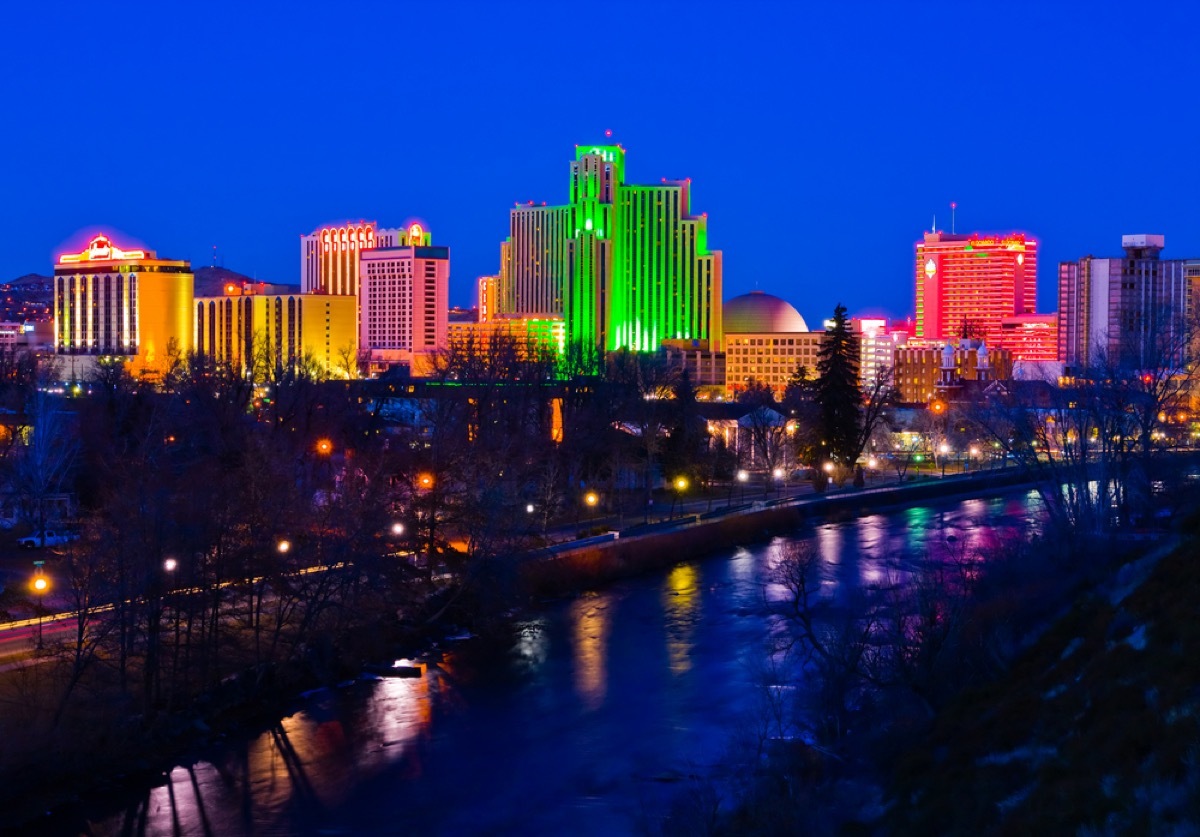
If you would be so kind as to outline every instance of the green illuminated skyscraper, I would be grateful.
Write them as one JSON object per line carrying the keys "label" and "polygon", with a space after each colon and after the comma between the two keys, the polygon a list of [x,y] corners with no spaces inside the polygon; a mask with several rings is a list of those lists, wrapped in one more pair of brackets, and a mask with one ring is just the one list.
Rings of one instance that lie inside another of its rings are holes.
{"label": "green illuminated skyscraper", "polygon": [[503,244],[498,305],[504,314],[562,313],[568,340],[601,346],[607,352],[625,347],[639,351],[655,351],[663,340],[682,341],[685,345],[718,350],[721,345],[721,254],[707,249],[706,216],[692,217],[690,210],[690,181],[664,181],[655,187],[624,184],[624,149],[619,146],[578,146],[571,170],[569,205],[553,207],[531,206],[512,209],[509,239]]}

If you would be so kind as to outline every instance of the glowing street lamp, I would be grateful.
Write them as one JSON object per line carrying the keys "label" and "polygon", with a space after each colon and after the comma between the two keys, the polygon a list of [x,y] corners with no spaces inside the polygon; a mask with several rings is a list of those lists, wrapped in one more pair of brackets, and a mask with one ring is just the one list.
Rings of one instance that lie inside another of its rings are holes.
{"label": "glowing street lamp", "polygon": [[278,552],[281,554],[286,554],[290,551],[292,544],[286,539],[280,539],[277,543],[276,547]]}
{"label": "glowing street lamp", "polygon": [[669,519],[673,517],[675,503],[681,499],[689,484],[688,480],[685,476],[681,475],[676,477],[673,483],[676,493],[677,494],[673,497],[671,510],[669,514]]}
{"label": "glowing street lamp", "polygon": [[402,535],[404,531],[404,525],[400,522],[393,522],[391,529],[392,534],[396,536]]}
{"label": "glowing street lamp", "polygon": [[324,455],[329,455],[332,450],[332,444],[330,440],[325,438],[319,439],[316,444],[316,449],[319,454]]}
{"label": "glowing street lamp", "polygon": [[834,470],[834,463],[831,461],[826,461],[822,466],[824,471],[828,474],[832,474]]}
{"label": "glowing street lamp", "polygon": [[423,472],[417,475],[417,483],[418,487],[424,490],[428,490],[432,489],[435,483],[434,477],[431,473]]}
{"label": "glowing street lamp", "polygon": [[172,573],[178,568],[178,562],[174,557],[169,557],[163,561],[163,568],[167,573]]}
{"label": "glowing street lamp", "polygon": [[42,625],[44,610],[43,604],[45,594],[51,589],[49,580],[42,571],[43,561],[34,561],[35,575],[31,582],[31,589],[37,597],[37,603],[36,607],[38,619],[37,626],[37,648],[40,652],[43,648],[43,636]]}
{"label": "glowing street lamp", "polygon": [[526,510],[527,514],[532,514],[535,510],[534,504],[530,503],[526,505]]}

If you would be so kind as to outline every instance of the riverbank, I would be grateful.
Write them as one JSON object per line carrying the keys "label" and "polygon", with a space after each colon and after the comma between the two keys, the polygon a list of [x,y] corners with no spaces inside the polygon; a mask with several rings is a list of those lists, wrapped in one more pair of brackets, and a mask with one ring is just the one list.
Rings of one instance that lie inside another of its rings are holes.
{"label": "riverbank", "polygon": [[[87,759],[53,759],[36,769],[26,770],[4,792],[14,798],[3,813],[5,826],[23,823],[27,833],[75,833],[68,812],[79,809],[78,799],[129,792],[161,778],[176,764],[220,741],[268,729],[295,710],[300,692],[351,677],[359,670],[356,662],[381,653],[380,636],[367,646],[336,644],[316,667],[300,661],[246,672],[192,704],[189,709],[166,715],[152,727],[139,731],[130,725],[101,724],[105,731]],[[685,560],[704,557],[727,546],[759,542],[817,519],[846,518],[922,501],[1010,490],[1021,484],[1012,472],[980,478],[927,481],[864,491],[848,489],[822,496],[722,510],[665,528],[631,533],[607,544],[577,547],[551,556],[536,557],[523,565],[523,591],[533,596],[572,592]],[[59,809],[68,814],[62,828],[56,830],[57,818],[45,818],[46,809]],[[393,644],[402,638],[393,633]]]}
{"label": "riverbank", "polygon": [[629,529],[575,544],[567,543],[532,557],[519,568],[522,588],[534,597],[553,597],[599,587],[616,580],[658,570],[686,559],[701,558],[732,547],[760,542],[821,520],[841,520],[921,502],[992,494],[1037,486],[1026,472],[1016,469],[980,472],[940,479],[929,479],[867,489],[844,488],[817,495],[732,506],[701,515],[691,515],[676,522]]}

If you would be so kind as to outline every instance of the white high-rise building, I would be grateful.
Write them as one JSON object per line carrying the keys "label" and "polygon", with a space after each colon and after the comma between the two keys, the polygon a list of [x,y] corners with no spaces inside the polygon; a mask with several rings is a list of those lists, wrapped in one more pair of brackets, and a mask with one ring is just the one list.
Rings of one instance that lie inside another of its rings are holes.
{"label": "white high-rise building", "polygon": [[396,247],[404,230],[391,228],[377,228],[375,222],[360,222],[320,228],[310,234],[301,236],[301,292],[343,295],[357,295],[359,287],[359,252],[378,247]]}
{"label": "white high-rise building", "polygon": [[433,354],[447,345],[448,295],[450,264],[448,247],[432,246],[430,234],[419,224],[412,224],[405,230],[400,231],[395,246],[366,248],[359,251],[361,283],[359,288],[360,344],[363,352],[369,354],[370,369],[378,371],[392,365],[408,365],[417,374],[427,371]]}
{"label": "white high-rise building", "polygon": [[1123,258],[1088,258],[1059,264],[1059,359],[1077,370],[1093,365],[1116,364],[1150,368],[1185,361],[1188,321],[1194,314],[1192,284],[1200,280],[1200,260],[1160,259],[1166,241],[1163,235],[1127,235],[1122,237]]}

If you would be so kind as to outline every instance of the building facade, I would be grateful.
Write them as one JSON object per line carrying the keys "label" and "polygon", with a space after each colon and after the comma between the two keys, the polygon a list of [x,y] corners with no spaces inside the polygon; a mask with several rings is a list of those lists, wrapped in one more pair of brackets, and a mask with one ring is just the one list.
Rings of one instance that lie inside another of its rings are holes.
{"label": "building facade", "polygon": [[361,276],[359,297],[360,323],[359,342],[373,369],[400,364],[423,366],[423,360],[447,345],[450,259],[449,248],[431,245],[431,234],[419,224],[411,224],[400,236],[396,246],[362,250],[359,255]]}
{"label": "building facade", "polygon": [[1195,314],[1194,285],[1200,281],[1200,259],[1160,259],[1165,243],[1164,235],[1123,235],[1124,257],[1113,258],[1086,257],[1078,261],[1059,264],[1059,297],[1058,358],[1075,371],[1096,365],[1131,365],[1139,368],[1182,363],[1189,333],[1188,323]]}
{"label": "building facade", "polygon": [[810,332],[804,320],[791,303],[758,290],[728,300],[724,306],[726,392],[732,398],[754,381],[767,384],[780,396],[799,366],[805,367],[808,378],[815,377],[819,351],[826,331]]}
{"label": "building facade", "polygon": [[609,350],[628,348],[639,351],[657,350],[663,340],[693,341],[715,351],[721,348],[721,253],[707,249],[707,217],[691,214],[689,181],[664,181],[658,186],[625,184],[625,151],[620,145],[578,146],[572,168],[567,206],[519,206],[510,212],[510,236],[502,246],[497,295],[498,314],[561,314],[566,324],[567,339]]}
{"label": "building facade", "polygon": [[105,235],[95,236],[83,252],[60,255],[54,269],[54,352],[61,355],[122,357],[135,373],[158,374],[166,368],[172,354],[183,358],[193,349],[191,321],[195,279],[188,261],[158,259],[153,250],[122,250]]}
{"label": "building facade", "polygon": [[378,228],[375,222],[360,221],[343,225],[320,228],[310,234],[301,236],[301,292],[343,295],[357,295],[359,290],[359,253],[377,247],[396,247],[403,232],[399,229]]}
{"label": "building facade", "polygon": [[486,320],[482,319],[476,322],[462,321],[450,323],[448,342],[450,346],[462,349],[469,348],[487,355],[500,340],[510,341],[516,350],[517,358],[523,360],[533,357],[562,357],[565,349],[565,324],[561,316],[494,315]]}
{"label": "building facade", "polygon": [[916,289],[916,338],[953,341],[964,336],[987,341],[989,345],[999,345],[1003,318],[1035,312],[1037,241],[1021,233],[999,236],[972,234],[953,234],[934,231],[925,234],[923,240],[916,245],[915,273]]}
{"label": "building facade", "polygon": [[918,347],[898,347],[895,352],[894,384],[899,402],[911,404],[924,404],[967,381],[1011,380],[1013,367],[1012,354],[1005,350],[989,350],[983,341],[968,339],[948,342],[944,346]]}
{"label": "building facade", "polygon": [[300,365],[309,365],[311,370],[325,377],[354,377],[357,369],[358,353],[356,322],[356,300],[353,296],[326,294],[258,294],[251,287],[244,292],[239,288],[223,296],[195,298],[193,326],[197,351],[244,374],[252,373],[257,377],[267,377],[272,370],[293,369]]}
{"label": "building facade", "polygon": [[1012,355],[1015,362],[1053,362],[1058,360],[1058,314],[1024,314],[1004,318],[1001,322],[1001,328],[997,348],[1008,350]]}

